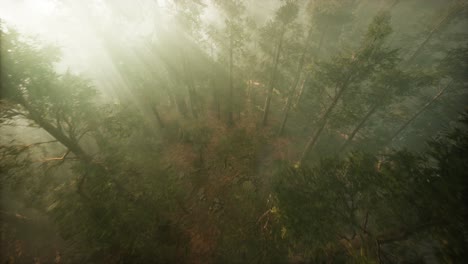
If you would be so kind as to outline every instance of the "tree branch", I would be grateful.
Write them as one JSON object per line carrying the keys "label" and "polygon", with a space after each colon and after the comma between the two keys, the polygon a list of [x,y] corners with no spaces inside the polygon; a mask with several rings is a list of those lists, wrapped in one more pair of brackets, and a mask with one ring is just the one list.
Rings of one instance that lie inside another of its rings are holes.
{"label": "tree branch", "polygon": [[51,143],[56,143],[59,141],[57,140],[52,140],[50,141],[40,142],[29,144],[22,147],[25,149],[39,145]]}
{"label": "tree branch", "polygon": [[66,160],[80,160],[77,158],[66,158],[71,151],[69,150],[68,150],[61,156],[63,157],[57,157],[47,158],[43,160],[37,161],[42,163],[46,162],[55,161],[63,161],[59,164],[61,164]]}

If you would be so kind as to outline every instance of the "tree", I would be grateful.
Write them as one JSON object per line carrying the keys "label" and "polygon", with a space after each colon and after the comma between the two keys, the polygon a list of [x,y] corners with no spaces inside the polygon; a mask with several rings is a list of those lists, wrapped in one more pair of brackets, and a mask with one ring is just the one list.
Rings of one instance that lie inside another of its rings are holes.
{"label": "tree", "polygon": [[[465,259],[466,235],[466,177],[466,122],[456,124],[455,119],[464,108],[467,96],[465,20],[461,15],[466,9],[466,4],[419,0],[409,1],[316,0],[312,1],[195,1],[181,0],[164,2],[142,0],[136,9],[109,0],[98,5],[85,0],[83,18],[91,22],[104,54],[93,53],[83,74],[58,69],[74,54],[65,53],[62,60],[59,50],[0,25],[0,184],[5,197],[0,213],[7,221],[1,225],[0,262],[23,262],[36,257],[21,240],[48,241],[50,245],[40,249],[46,256],[35,262],[100,263],[268,263],[423,262],[427,254],[444,262],[460,262]],[[73,12],[77,5],[62,0],[55,8]],[[61,241],[58,249],[53,248],[51,236]],[[23,232],[41,225],[41,233]],[[104,21],[93,14],[106,13]],[[77,44],[85,43],[85,39],[76,39]]]}
{"label": "tree", "polygon": [[293,1],[287,1],[275,12],[275,20],[271,22],[273,27],[277,30],[277,35],[275,51],[273,59],[272,67],[268,84],[268,90],[263,111],[264,111],[261,124],[262,126],[266,126],[270,109],[271,99],[273,94],[273,90],[276,82],[277,72],[282,51],[284,38],[289,25],[294,21],[296,17],[298,12],[298,8],[297,4]]}
{"label": "tree", "polygon": [[279,135],[281,136],[283,134],[284,130],[288,117],[292,102],[294,93],[298,87],[305,62],[306,57],[312,36],[313,28],[311,27],[305,40],[303,46],[303,50],[300,59],[299,58],[297,69],[292,83],[287,96],[286,103],[284,110],[283,117],[278,134]]}
{"label": "tree", "polygon": [[[143,186],[154,180],[155,177],[141,177],[139,183],[135,185],[122,183],[131,175],[138,175],[142,172],[136,171],[138,158],[130,159],[126,156],[136,144],[129,136],[145,129],[134,114],[127,111],[122,111],[123,115],[115,113],[117,109],[97,106],[97,93],[87,80],[68,72],[62,75],[56,73],[52,64],[58,57],[55,48],[37,46],[33,42],[20,39],[16,32],[2,27],[2,45],[1,54],[2,60],[12,66],[2,70],[2,88],[5,94],[2,104],[0,120],[2,124],[28,121],[34,123],[39,129],[48,133],[54,140],[26,145],[6,145],[2,142],[0,154],[12,162],[1,167],[14,174],[7,178],[5,183],[12,184],[18,180],[27,182],[26,178],[33,182],[22,187],[37,195],[29,198],[56,220],[61,234],[66,239],[81,238],[88,242],[89,257],[103,250],[117,254],[123,253],[122,258],[135,258],[134,252],[140,252],[139,260],[144,261],[155,257],[144,247],[159,244],[161,249],[158,259],[168,261],[168,254],[161,254],[166,250],[175,250],[175,241],[167,243],[156,239],[152,242],[145,241],[147,236],[154,237],[161,234],[157,227],[168,218],[161,214],[163,203],[154,203],[163,196],[169,197],[164,193],[142,196],[138,194]],[[35,146],[59,142],[66,152],[55,158],[46,157],[39,161],[44,165],[39,167],[27,158],[33,154],[32,150]],[[52,176],[49,170],[66,163],[71,169],[61,173],[69,176],[66,181],[46,180]],[[34,184],[34,179],[42,175],[45,179],[40,182],[50,184],[47,186]],[[35,166],[38,171],[30,176],[27,172]],[[163,171],[153,171],[158,175],[165,175]],[[128,234],[122,234],[121,230],[128,230]],[[170,236],[179,236],[176,231]]]}
{"label": "tree", "polygon": [[[463,249],[465,240],[458,230],[466,225],[466,205],[464,205],[468,183],[462,173],[466,166],[461,160],[466,154],[467,143],[466,132],[466,114],[458,127],[429,142],[430,150],[424,154],[416,154],[405,151],[390,152],[382,159],[372,155],[356,152],[348,156],[346,160],[328,159],[324,160],[318,165],[310,168],[304,167],[298,169],[285,164],[277,174],[276,191],[278,202],[277,213],[286,234],[299,252],[311,252],[305,259],[327,255],[328,261],[337,261],[344,256],[351,258],[369,261],[395,261],[400,257],[410,259],[409,252],[401,251],[393,257],[391,253],[409,243],[417,243],[424,240],[432,240],[436,250],[444,253],[438,256],[445,261],[457,261],[467,256]],[[451,245],[452,249],[447,250],[447,245]]]}
{"label": "tree", "polygon": [[227,40],[224,45],[226,49],[229,73],[227,107],[227,122],[228,126],[234,126],[234,116],[233,118],[234,104],[233,100],[234,94],[234,71],[235,65],[234,60],[235,58],[234,53],[242,47],[244,35],[243,27],[244,21],[242,14],[245,9],[245,7],[242,1],[234,0],[228,1],[215,1],[216,5],[221,9],[225,19],[225,29],[227,37]]}
{"label": "tree", "polygon": [[368,31],[360,47],[356,53],[346,57],[335,57],[331,63],[323,63],[314,74],[320,78],[324,85],[335,87],[336,92],[331,102],[318,123],[318,127],[313,135],[308,142],[298,163],[301,164],[315,145],[321,133],[325,127],[332,112],[337,105],[344,93],[353,88],[357,87],[374,73],[393,66],[395,59],[395,51],[386,49],[383,45],[386,37],[392,32],[389,23],[389,14],[383,13],[374,18],[373,22],[369,26]]}
{"label": "tree", "polygon": [[422,114],[434,104],[441,97],[447,93],[447,91],[454,90],[451,92],[456,92],[451,96],[463,98],[466,93],[466,79],[465,75],[459,73],[462,71],[466,71],[467,67],[466,59],[468,54],[466,46],[450,50],[445,58],[440,63],[438,68],[441,75],[440,87],[438,92],[420,108],[404,123],[393,133],[386,144],[390,144]]}
{"label": "tree", "polygon": [[424,74],[409,74],[397,69],[390,69],[385,72],[377,76],[370,84],[368,93],[365,100],[368,102],[363,103],[368,106],[367,112],[365,114],[347,137],[346,141],[342,145],[339,151],[340,152],[344,151],[347,146],[351,143],[356,135],[365,124],[373,115],[376,111],[384,109],[393,104],[403,97],[413,94],[422,86],[430,84],[434,80]]}

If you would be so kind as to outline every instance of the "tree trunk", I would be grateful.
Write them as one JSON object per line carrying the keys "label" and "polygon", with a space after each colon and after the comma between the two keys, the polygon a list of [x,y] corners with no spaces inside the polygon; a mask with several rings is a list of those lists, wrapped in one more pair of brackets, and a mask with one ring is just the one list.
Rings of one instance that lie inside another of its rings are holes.
{"label": "tree trunk", "polygon": [[303,80],[300,88],[299,93],[297,96],[294,106],[294,108],[298,107],[299,104],[305,91],[305,86],[306,88],[305,84],[308,82],[309,78],[310,77],[308,77]]}
{"label": "tree trunk", "polygon": [[321,133],[326,125],[328,121],[328,117],[331,113],[334,108],[337,104],[342,94],[345,89],[341,89],[340,91],[335,97],[331,105],[330,105],[319,123],[320,125],[318,129],[308,142],[299,161],[299,164],[302,164],[305,159],[315,145]]}
{"label": "tree trunk", "polygon": [[[19,103],[27,110],[32,121],[36,122],[39,126],[47,132],[71,152],[79,159],[91,168],[97,168],[102,171],[101,175],[114,184],[121,195],[125,196],[127,200],[131,202],[136,206],[146,209],[152,204],[148,201],[136,201],[133,194],[126,189],[119,181],[108,174],[108,168],[104,165],[93,161],[92,157],[83,150],[76,140],[70,138],[59,129],[55,127],[46,120],[34,109],[30,105],[24,98],[19,98]],[[86,171],[80,180],[79,178],[78,187],[78,194],[85,199],[89,199],[90,197],[83,193],[83,183],[88,175]]]}
{"label": "tree trunk", "polygon": [[35,122],[53,137],[57,140],[80,159],[86,162],[91,162],[92,158],[79,146],[77,142],[69,137],[63,133],[63,131],[55,127],[44,119],[43,119],[39,113],[29,105],[24,98],[20,98],[19,102],[28,112],[31,119]]}
{"label": "tree trunk", "polygon": [[173,107],[175,105],[177,108],[177,104],[175,98],[175,97],[169,86],[170,85],[164,84],[163,87],[167,94],[169,99],[169,103],[170,107]]}
{"label": "tree trunk", "polygon": [[218,89],[217,89],[215,76],[216,72],[216,66],[214,54],[213,49],[213,45],[212,42],[210,48],[211,55],[212,61],[213,59],[211,70],[212,70],[211,81],[211,86],[213,94],[213,108],[216,114],[217,119],[220,120],[221,116],[220,110],[219,95]]}
{"label": "tree trunk", "polygon": [[313,29],[311,28],[310,28],[306,39],[304,44],[303,51],[301,55],[293,82],[288,94],[287,101],[285,106],[283,118],[278,132],[278,136],[281,136],[283,134],[284,130],[288,117],[292,102],[294,94],[294,90],[295,92],[299,83],[306,55],[308,50],[310,40],[311,42]]}
{"label": "tree trunk", "polygon": [[212,88],[213,98],[213,102],[212,106],[214,111],[216,114],[217,119],[219,120],[221,116],[220,115],[220,110],[219,97],[214,78],[213,78],[211,82]]}
{"label": "tree trunk", "polygon": [[315,134],[314,134],[308,142],[299,161],[299,166],[300,166],[311,151],[315,145],[321,133],[326,125],[328,121],[328,118],[332,111],[334,109],[344,92],[349,86],[353,73],[351,72],[344,82],[343,83],[342,87],[340,88],[338,92],[335,96],[332,102],[321,119],[319,123],[319,127]]}
{"label": "tree trunk", "polygon": [[190,104],[190,108],[192,115],[194,118],[198,118],[198,113],[195,105],[194,90],[189,80],[188,88],[188,92]]}
{"label": "tree trunk", "polygon": [[196,108],[196,104],[194,96],[194,91],[193,78],[191,70],[184,53],[182,53],[183,59],[183,67],[185,75],[185,80],[187,88],[189,98],[190,108],[192,115],[194,118],[198,118],[198,113]]}
{"label": "tree trunk", "polygon": [[345,143],[342,146],[339,151],[340,152],[344,151],[349,144],[350,144],[357,133],[364,125],[367,120],[375,113],[379,106],[378,104],[375,104],[368,112],[360,122],[355,128],[349,136]]}
{"label": "tree trunk", "polygon": [[[282,136],[284,131],[285,126],[289,115],[289,111],[291,106],[292,96],[291,97],[292,92],[290,90],[290,93],[287,99],[287,101],[285,107],[282,121],[278,132],[278,136]],[[290,89],[293,91],[294,91],[294,89]]]}
{"label": "tree trunk", "polygon": [[[322,33],[320,38],[319,45],[316,51],[314,57],[313,55],[313,60],[317,60],[319,57],[320,51],[323,45],[324,40],[326,36],[327,31],[325,30],[328,28],[328,24],[325,29]],[[302,98],[305,88],[305,84],[309,78],[310,77],[307,77],[302,84],[299,94],[297,97],[295,104],[296,106],[299,105],[300,101]]]}
{"label": "tree trunk", "polygon": [[406,66],[410,65],[413,61],[421,52],[429,41],[433,36],[436,33],[443,29],[443,27],[449,23],[453,19],[462,11],[465,9],[466,5],[465,3],[460,3],[462,4],[456,4],[432,29],[421,44],[420,44],[416,50],[405,63]]}
{"label": "tree trunk", "polygon": [[157,121],[159,126],[161,127],[159,128],[164,128],[164,123],[161,118],[159,112],[155,106],[153,106],[152,109]]}
{"label": "tree trunk", "polygon": [[234,125],[233,114],[233,66],[234,68],[233,61],[233,48],[234,50],[233,43],[233,42],[232,21],[231,23],[230,21],[230,31],[229,42],[230,40],[229,47],[229,91],[228,106],[227,121],[227,125],[230,127]]}
{"label": "tree trunk", "polygon": [[266,126],[267,123],[271,99],[273,92],[274,85],[276,81],[278,64],[279,64],[279,60],[281,53],[283,42],[285,31],[285,27],[283,26],[281,30],[281,33],[279,37],[279,40],[273,64],[273,68],[271,72],[270,80],[268,84],[269,90],[265,101],[264,110],[261,126]]}
{"label": "tree trunk", "polygon": [[452,81],[435,95],[432,99],[428,102],[418,111],[394,133],[387,143],[384,147],[387,146],[403,131],[418,117],[429,107],[440,97],[441,97],[446,90],[453,84],[453,81]]}
{"label": "tree trunk", "polygon": [[187,105],[184,99],[184,98],[179,95],[177,95],[176,98],[176,102],[177,108],[180,114],[182,114],[183,117],[187,117]]}
{"label": "tree trunk", "polygon": [[[440,30],[443,25],[449,22],[448,20],[455,16],[456,12],[451,12],[446,16],[437,24],[426,38],[420,45],[410,58],[406,62],[408,66],[413,60],[421,51],[436,31]],[[365,123],[375,112],[378,109],[379,105],[374,105],[371,109],[352,132],[346,141],[342,146],[339,151],[340,152],[344,151],[349,144],[350,144],[357,133],[363,126]],[[391,5],[386,8],[390,9],[397,5],[401,1],[395,0]],[[396,135],[402,131],[396,133]],[[404,127],[401,128],[404,129]]]}

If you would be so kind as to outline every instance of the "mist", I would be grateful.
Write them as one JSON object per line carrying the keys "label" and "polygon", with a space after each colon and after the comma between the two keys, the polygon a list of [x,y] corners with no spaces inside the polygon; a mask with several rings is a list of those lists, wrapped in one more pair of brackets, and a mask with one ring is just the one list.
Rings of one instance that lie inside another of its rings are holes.
{"label": "mist", "polygon": [[460,263],[468,257],[467,163],[468,87],[468,2],[464,0],[194,0],[4,0],[0,2],[0,150],[1,231],[0,262],[4,263],[455,263]]}

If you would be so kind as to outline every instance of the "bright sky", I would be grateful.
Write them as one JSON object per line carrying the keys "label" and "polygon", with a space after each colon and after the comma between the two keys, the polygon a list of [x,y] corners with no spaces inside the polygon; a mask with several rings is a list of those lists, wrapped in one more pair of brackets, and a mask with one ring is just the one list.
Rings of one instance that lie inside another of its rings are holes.
{"label": "bright sky", "polygon": [[[63,59],[71,66],[77,70],[81,70],[80,65],[85,55],[84,49],[93,45],[93,37],[86,26],[86,22],[80,25],[79,13],[70,13],[70,9],[64,8],[61,2],[56,0],[0,0],[0,17],[6,21],[8,25],[13,26],[22,33],[31,36],[37,37],[42,41],[60,46],[63,52]],[[76,39],[80,39],[79,43]]]}
{"label": "bright sky", "polygon": [[57,17],[57,13],[56,4],[51,0],[0,0],[0,18],[9,24],[15,26],[20,31],[28,34],[43,35],[48,31],[50,27],[45,25],[50,25],[53,18]]}
{"label": "bright sky", "polygon": [[[19,31],[24,34],[37,37],[41,42],[53,44],[59,46],[62,52],[62,62],[56,67],[60,71],[71,70],[77,73],[82,73],[99,83],[100,89],[110,90],[114,83],[101,83],[108,80],[119,81],[114,63],[109,55],[109,51],[103,46],[102,38],[104,33],[123,37],[124,42],[131,43],[131,40],[153,32],[155,24],[172,25],[165,20],[171,14],[169,0],[0,0],[0,18],[6,21],[9,26],[13,26]],[[220,18],[214,17],[213,8],[207,7],[203,16],[204,21],[211,23]],[[273,7],[258,8],[255,4],[256,0],[248,1],[250,9],[255,10],[273,9]]]}
{"label": "bright sky", "polygon": [[[127,25],[111,19],[110,12],[104,6],[103,0],[0,0],[0,16],[8,25],[13,26],[22,33],[31,36],[38,37],[42,42],[58,45],[63,53],[63,64],[58,66],[63,70],[69,67],[75,71],[83,72],[89,69],[89,61],[95,61],[106,54],[102,46],[99,28],[118,28],[120,33],[136,36],[147,34],[152,29],[147,20],[143,19],[136,25]],[[150,10],[147,6],[152,1],[138,0],[133,1],[121,0],[111,0],[113,10],[125,16],[131,16],[145,10]],[[165,2],[165,0],[159,0],[159,4]]]}
{"label": "bright sky", "polygon": [[[9,26],[13,26],[20,32],[27,35],[36,37],[42,42],[59,46],[62,52],[62,62],[57,65],[57,71],[64,71],[69,69],[77,73],[82,73],[89,78],[95,81],[101,91],[107,94],[112,93],[112,86],[116,84],[109,81],[120,81],[114,64],[102,42],[101,28],[107,31],[118,30],[118,34],[124,34],[129,39],[149,33],[153,27],[148,23],[151,19],[136,19],[133,25],[111,17],[111,11],[132,20],[143,12],[147,12],[150,16],[149,10],[155,11],[154,1],[142,0],[135,0],[131,1],[125,0],[0,0],[0,16]],[[104,1],[112,2],[111,10],[106,9]],[[159,0],[159,6],[166,0]],[[149,8],[149,4],[154,5]]]}

